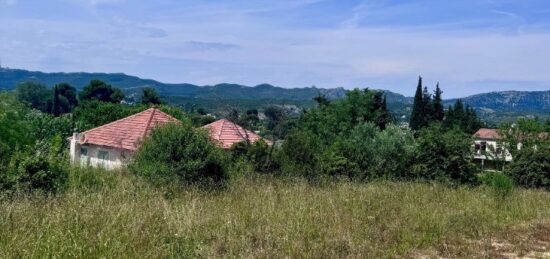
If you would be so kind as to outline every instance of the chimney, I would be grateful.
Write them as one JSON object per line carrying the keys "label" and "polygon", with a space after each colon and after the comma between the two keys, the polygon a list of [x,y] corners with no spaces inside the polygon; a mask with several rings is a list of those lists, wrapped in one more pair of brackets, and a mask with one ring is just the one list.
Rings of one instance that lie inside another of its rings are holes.
{"label": "chimney", "polygon": [[77,164],[80,156],[80,151],[79,147],[80,147],[78,140],[79,140],[79,134],[75,132],[74,132],[70,142],[70,160],[71,164]]}

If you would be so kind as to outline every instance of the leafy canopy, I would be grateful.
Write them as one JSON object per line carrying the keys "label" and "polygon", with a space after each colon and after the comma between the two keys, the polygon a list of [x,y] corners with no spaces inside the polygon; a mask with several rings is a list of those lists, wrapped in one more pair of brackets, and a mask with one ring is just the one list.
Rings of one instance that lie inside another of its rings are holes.
{"label": "leafy canopy", "polygon": [[82,89],[79,96],[81,101],[91,100],[95,100],[105,102],[118,103],[122,101],[124,97],[124,95],[121,90],[110,85],[100,80],[92,80],[89,84]]}

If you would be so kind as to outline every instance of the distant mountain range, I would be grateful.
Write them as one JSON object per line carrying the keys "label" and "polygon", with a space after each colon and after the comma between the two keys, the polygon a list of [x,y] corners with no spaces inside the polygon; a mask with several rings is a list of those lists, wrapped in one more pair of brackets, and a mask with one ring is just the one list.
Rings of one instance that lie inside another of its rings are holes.
{"label": "distant mountain range", "polygon": [[[342,88],[336,88],[328,89],[311,87],[297,88],[284,88],[266,84],[262,84],[252,87],[236,84],[223,83],[215,85],[201,86],[183,83],[179,84],[168,84],[149,79],[145,79],[120,73],[48,73],[18,69],[0,68],[0,90],[13,90],[18,83],[29,81],[39,82],[51,86],[62,82],[69,83],[80,90],[93,79],[99,79],[124,90],[129,95],[139,92],[143,87],[153,87],[163,96],[170,100],[179,104],[190,102],[195,105],[202,104],[212,107],[217,106],[211,102],[215,100],[227,104],[229,100],[233,100],[248,103],[253,106],[265,103],[275,104],[279,102],[295,105],[311,105],[311,99],[319,95],[324,95],[330,99],[336,99],[345,96],[346,90]],[[508,91],[484,93],[461,98],[466,103],[475,108],[482,117],[490,121],[498,121],[515,119],[520,116],[536,116],[550,118],[550,90],[546,91]],[[402,119],[406,119],[414,98],[389,91],[385,91],[390,108]],[[444,102],[447,106],[454,103],[457,99],[449,99]]]}
{"label": "distant mountain range", "polygon": [[145,79],[120,73],[85,73],[81,72],[71,73],[48,73],[15,69],[0,68],[0,89],[13,89],[19,83],[27,81],[32,81],[41,83],[52,86],[61,82],[68,83],[78,89],[82,88],[86,85],[93,79],[99,79],[119,88],[123,89],[126,93],[133,93],[145,87],[154,87],[162,96],[175,96],[195,98],[238,99],[269,99],[292,100],[309,100],[318,95],[323,94],[332,99],[344,97],[346,90],[342,88],[326,89],[312,87],[298,88],[287,88],[277,87],[267,84],[262,84],[252,87],[236,84],[225,83],[208,86],[200,86],[186,83],[176,84],[168,84],[149,79]]}

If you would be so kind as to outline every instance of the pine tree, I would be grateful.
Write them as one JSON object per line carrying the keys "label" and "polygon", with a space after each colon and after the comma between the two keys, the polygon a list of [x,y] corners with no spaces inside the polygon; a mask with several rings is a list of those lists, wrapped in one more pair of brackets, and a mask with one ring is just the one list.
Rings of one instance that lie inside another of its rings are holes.
{"label": "pine tree", "polygon": [[444,121],[444,126],[448,129],[454,128],[458,128],[464,132],[472,134],[480,128],[483,127],[483,123],[477,116],[476,112],[472,107],[468,105],[464,106],[464,104],[461,99],[458,99],[452,107],[450,105],[445,115]]}
{"label": "pine tree", "polygon": [[414,101],[410,119],[409,125],[411,129],[416,130],[420,129],[423,123],[423,115],[424,105],[422,89],[422,77],[419,76],[418,84],[414,98]]}
{"label": "pine tree", "polygon": [[147,105],[151,104],[156,105],[163,103],[160,97],[154,88],[148,87],[145,88],[143,88],[142,91],[141,103]]}
{"label": "pine tree", "polygon": [[331,103],[330,102],[326,96],[324,95],[319,94],[318,96],[313,98],[313,100],[317,103],[319,107],[324,107],[329,106],[327,105]]}
{"label": "pine tree", "polygon": [[452,105],[449,105],[445,114],[443,122],[443,125],[448,129],[452,128],[456,120],[454,112],[454,109]]}
{"label": "pine tree", "polygon": [[475,133],[480,128],[484,125],[483,124],[479,119],[473,107],[472,107],[468,105],[466,106],[465,115],[465,120],[463,128],[464,131],[471,134]]}
{"label": "pine tree", "polygon": [[436,88],[434,93],[433,106],[433,116],[436,121],[443,121],[445,115],[442,100],[442,92],[439,86],[439,81],[436,85]]}
{"label": "pine tree", "polygon": [[423,105],[422,122],[421,127],[425,127],[427,126],[434,120],[433,111],[432,97],[430,93],[428,91],[427,87],[424,87],[422,95],[423,95]]}
{"label": "pine tree", "polygon": [[465,119],[465,114],[464,107],[463,103],[461,99],[458,99],[455,103],[453,109],[454,116],[454,120],[452,124],[453,126],[458,125],[458,126],[462,126],[462,123]]}

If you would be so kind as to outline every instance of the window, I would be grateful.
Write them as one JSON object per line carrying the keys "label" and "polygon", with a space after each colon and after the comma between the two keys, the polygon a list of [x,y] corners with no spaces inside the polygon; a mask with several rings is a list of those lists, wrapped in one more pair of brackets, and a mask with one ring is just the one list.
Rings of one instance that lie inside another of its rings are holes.
{"label": "window", "polygon": [[106,151],[100,151],[102,150],[98,151],[98,159],[101,160],[108,161],[109,159],[109,153]]}
{"label": "window", "polygon": [[482,148],[481,147],[479,143],[475,143],[475,150],[478,151]]}
{"label": "window", "polygon": [[87,148],[82,148],[81,146],[80,152],[81,156],[87,156],[88,155],[88,151]]}
{"label": "window", "polygon": [[481,145],[481,149],[482,151],[486,151],[487,145],[488,144],[484,141],[482,141],[480,145]]}

